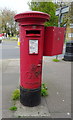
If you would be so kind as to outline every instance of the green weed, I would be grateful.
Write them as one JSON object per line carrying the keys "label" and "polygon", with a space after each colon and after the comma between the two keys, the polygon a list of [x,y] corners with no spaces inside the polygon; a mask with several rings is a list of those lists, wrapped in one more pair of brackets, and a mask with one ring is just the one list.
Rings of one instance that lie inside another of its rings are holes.
{"label": "green weed", "polygon": [[52,60],[55,62],[59,62],[61,60],[55,59]]}
{"label": "green weed", "polygon": [[9,110],[14,111],[18,110],[17,109],[17,107],[15,106],[13,106],[9,108]]}
{"label": "green weed", "polygon": [[17,89],[13,91],[15,92],[12,93],[12,100],[19,100],[20,96],[20,91],[21,90]]}
{"label": "green weed", "polygon": [[44,82],[41,87],[41,96],[47,96],[48,94],[47,88]]}

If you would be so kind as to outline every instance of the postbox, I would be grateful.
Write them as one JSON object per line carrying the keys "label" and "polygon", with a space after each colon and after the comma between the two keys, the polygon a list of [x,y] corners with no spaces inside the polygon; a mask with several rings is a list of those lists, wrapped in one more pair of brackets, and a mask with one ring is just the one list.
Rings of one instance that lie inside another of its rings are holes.
{"label": "postbox", "polygon": [[[38,12],[33,11],[29,12],[18,14],[14,17],[16,22],[19,22],[20,32],[20,101],[23,105],[32,107],[33,106],[39,105],[41,101],[41,91],[42,73],[42,57],[44,56],[48,56],[56,54],[60,54],[62,52],[63,42],[64,37],[62,37],[61,35],[63,35],[63,31],[59,28],[53,27],[46,27],[45,29],[44,24],[45,22],[50,19],[50,15],[46,14],[47,13],[39,12]],[[59,34],[58,36],[56,35]],[[61,39],[59,38],[61,37]]]}
{"label": "postbox", "polygon": [[51,26],[50,27],[46,27],[45,30],[44,43],[43,56],[52,56],[62,54],[63,49],[64,39],[65,28],[61,27],[57,27],[53,26],[55,27]]}
{"label": "postbox", "polygon": [[14,17],[16,22],[19,22],[20,32],[20,101],[23,105],[28,106],[35,106],[39,104],[41,100],[41,84],[42,68],[42,61],[43,51],[44,35],[44,21],[45,23],[48,19],[49,21],[50,16],[48,14],[40,12],[38,12],[32,11],[34,12],[29,12],[18,14]]}

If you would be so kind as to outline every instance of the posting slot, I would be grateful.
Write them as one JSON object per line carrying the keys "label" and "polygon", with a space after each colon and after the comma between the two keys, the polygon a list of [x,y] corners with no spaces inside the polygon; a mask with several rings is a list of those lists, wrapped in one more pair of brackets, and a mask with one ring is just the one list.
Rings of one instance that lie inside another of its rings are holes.
{"label": "posting slot", "polygon": [[26,36],[40,36],[40,30],[26,30]]}

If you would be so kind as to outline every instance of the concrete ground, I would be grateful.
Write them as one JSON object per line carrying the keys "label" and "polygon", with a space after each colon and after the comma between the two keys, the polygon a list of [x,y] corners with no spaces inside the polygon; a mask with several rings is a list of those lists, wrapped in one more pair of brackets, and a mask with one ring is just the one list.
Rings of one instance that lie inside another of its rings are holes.
{"label": "concrete ground", "polygon": [[2,62],[2,114],[3,118],[8,118],[6,117],[11,118],[15,117],[14,116],[14,113],[9,110],[10,107],[13,106],[13,102],[11,100],[11,96],[13,91],[18,87],[19,81],[19,60],[17,59],[4,59]]}
{"label": "concrete ground", "polygon": [[[0,95],[0,99],[1,97],[0,102],[0,120],[2,117],[2,60],[0,59],[0,92],[1,90]],[[3,58],[2,57],[2,45],[0,43],[0,58]]]}
{"label": "concrete ground", "polygon": [[45,82],[47,84],[49,96],[45,98],[46,100],[46,104],[47,102],[48,109],[50,113],[52,118],[60,118],[71,117],[71,113],[70,115],[71,111],[71,64],[70,62],[66,62],[62,60],[59,61],[61,62],[55,63],[57,62],[52,62],[51,58],[47,57],[44,57],[43,68],[43,82]]}
{"label": "concrete ground", "polygon": [[[30,115],[30,111],[32,111],[31,113],[33,116],[33,113],[37,115],[36,116],[40,117],[45,111],[45,117],[56,118],[70,118],[71,116],[71,62],[66,62],[62,60],[59,61],[61,62],[53,62],[52,59],[54,58],[50,57],[43,57],[43,70],[42,79],[43,83],[45,83],[48,88],[48,91],[49,95],[47,97],[43,98],[42,97],[42,102],[40,106],[35,107],[35,109],[33,108],[31,108],[31,110],[28,108],[24,108],[22,105],[23,110],[22,110],[25,117],[26,115],[25,110],[27,109],[28,114]],[[15,112],[11,112],[9,109],[13,104],[13,102],[11,100],[11,95],[15,88],[16,89],[19,85],[19,59],[4,59],[2,63],[2,87],[3,85],[2,92],[2,117],[5,118],[10,118],[17,117],[20,112],[20,111]],[[36,112],[38,111],[39,113],[39,108],[41,112],[39,116]],[[20,104],[21,103],[17,103],[19,107]]]}

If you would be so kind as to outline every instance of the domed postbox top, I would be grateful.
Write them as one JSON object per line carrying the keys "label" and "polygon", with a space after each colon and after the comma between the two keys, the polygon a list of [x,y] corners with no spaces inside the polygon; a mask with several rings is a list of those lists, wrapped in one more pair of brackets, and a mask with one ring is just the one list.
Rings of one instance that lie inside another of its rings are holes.
{"label": "domed postbox top", "polygon": [[49,15],[46,13],[35,11],[30,11],[28,12],[22,13],[15,15],[14,20],[15,18],[15,21],[20,23],[22,25],[35,25],[33,24],[38,25],[36,24],[41,25],[39,24],[43,25],[44,23],[45,22],[49,20],[50,19],[50,15]]}

